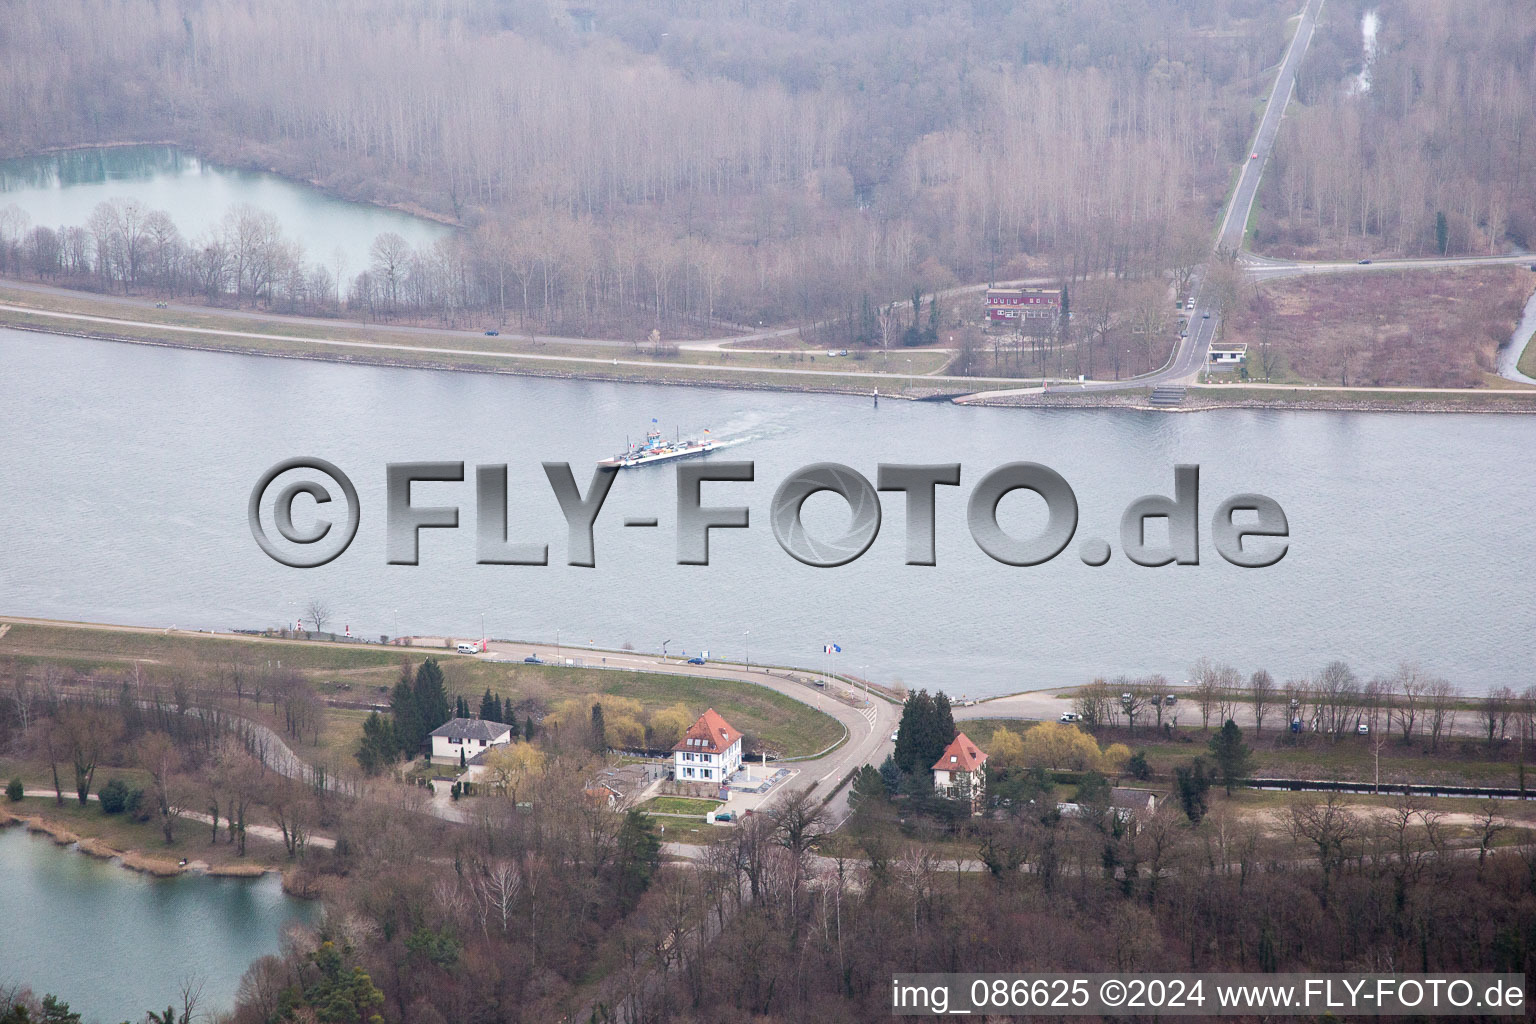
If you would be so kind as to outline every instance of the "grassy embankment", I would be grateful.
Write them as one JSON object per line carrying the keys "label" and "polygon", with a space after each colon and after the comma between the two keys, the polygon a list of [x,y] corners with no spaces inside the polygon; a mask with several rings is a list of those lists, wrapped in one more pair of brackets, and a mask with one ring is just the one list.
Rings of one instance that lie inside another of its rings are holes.
{"label": "grassy embankment", "polygon": [[[918,349],[904,351],[899,368],[885,374],[878,358],[828,357],[805,351],[746,352],[739,349],[650,352],[648,346],[563,343],[510,333],[495,338],[459,331],[408,329],[382,324],[365,328],[270,315],[250,316],[212,310],[160,309],[83,293],[37,292],[0,285],[0,302],[27,307],[28,312],[0,311],[0,325],[217,351],[326,359],[345,362],[583,378],[722,385],[771,389],[867,392],[875,387],[889,395],[928,393],[943,382],[922,382],[923,376],[943,370],[949,353]],[[115,319],[110,323],[73,319],[49,314],[74,314]],[[849,378],[838,373],[868,374]]]}
{"label": "grassy embankment", "polygon": [[[324,704],[325,724],[317,744],[298,743],[299,754],[332,764],[348,764],[371,705],[387,703],[388,691],[399,678],[401,660],[417,665],[431,655],[440,659],[450,695],[463,695],[475,710],[486,687],[518,707],[520,720],[531,709],[543,714],[565,699],[606,693],[636,699],[647,712],[682,703],[698,714],[711,705],[735,726],[787,757],[816,753],[837,741],[844,731],[835,719],[791,697],[746,682],[654,673],[483,661],[438,650],[321,643],[142,630],[15,623],[0,639],[0,660],[14,657],[23,669],[46,662],[83,675],[132,672],[136,663],[149,674],[184,672],[201,687],[214,687],[227,702],[234,699],[229,677],[235,664],[250,678],[270,666],[300,672],[313,686]],[[253,716],[264,712],[252,708],[249,678],[244,705]]]}

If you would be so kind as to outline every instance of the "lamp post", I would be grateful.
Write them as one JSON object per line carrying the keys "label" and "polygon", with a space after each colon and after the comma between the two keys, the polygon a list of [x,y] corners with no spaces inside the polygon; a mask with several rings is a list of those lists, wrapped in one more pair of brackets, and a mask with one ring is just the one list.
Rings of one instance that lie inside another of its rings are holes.
{"label": "lamp post", "polygon": [[749,636],[750,630],[744,630],[743,633],[745,652],[746,670],[750,673],[750,655]]}
{"label": "lamp post", "polygon": [[665,663],[667,659],[667,646],[673,641],[670,639],[663,641],[662,648],[663,662]]}

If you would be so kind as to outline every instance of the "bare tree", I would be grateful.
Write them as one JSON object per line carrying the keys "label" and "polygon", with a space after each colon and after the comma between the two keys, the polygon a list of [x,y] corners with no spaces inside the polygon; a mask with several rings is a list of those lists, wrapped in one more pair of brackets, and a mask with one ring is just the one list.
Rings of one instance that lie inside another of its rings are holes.
{"label": "bare tree", "polygon": [[1267,670],[1259,669],[1251,674],[1249,682],[1250,693],[1255,723],[1255,735],[1261,734],[1265,718],[1275,698],[1275,686],[1273,678]]}
{"label": "bare tree", "polygon": [[1395,705],[1398,723],[1404,743],[1410,742],[1421,712],[1421,705],[1427,681],[1417,664],[1405,662],[1399,665],[1390,679],[1391,697]]}
{"label": "bare tree", "polygon": [[1201,717],[1203,730],[1209,728],[1211,716],[1216,712],[1220,701],[1218,668],[1209,658],[1201,657],[1190,669],[1196,699]]}
{"label": "bare tree", "polygon": [[1431,743],[1431,752],[1437,750],[1442,736],[1454,731],[1455,711],[1459,695],[1453,686],[1442,677],[1431,680],[1427,687],[1428,720]]}
{"label": "bare tree", "polygon": [[323,633],[325,625],[331,616],[331,610],[329,604],[323,600],[317,598],[309,602],[306,609],[306,615],[313,623],[315,633]]}

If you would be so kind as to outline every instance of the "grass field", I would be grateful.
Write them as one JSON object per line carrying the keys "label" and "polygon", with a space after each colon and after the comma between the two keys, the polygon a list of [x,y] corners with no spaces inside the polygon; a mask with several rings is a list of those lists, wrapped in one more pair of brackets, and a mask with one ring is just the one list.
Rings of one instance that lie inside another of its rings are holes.
{"label": "grass field", "polygon": [[723,801],[669,796],[658,796],[646,802],[640,809],[644,811],[660,814],[705,815],[722,807]]}
{"label": "grass field", "polygon": [[433,654],[440,658],[450,695],[463,695],[474,709],[487,687],[524,710],[548,711],[564,699],[606,694],[634,698],[648,712],[683,702],[697,715],[711,706],[737,727],[786,757],[813,754],[838,741],[844,730],[834,718],[783,694],[747,682],[564,666],[490,662],[427,649],[312,643],[278,639],[238,638],[106,628],[14,623],[0,639],[0,662],[12,658],[24,669],[47,663],[85,675],[95,673],[124,678],[134,671],[151,683],[167,683],[180,674],[228,693],[233,666],[240,665],[247,678],[247,707],[253,678],[271,667],[301,671],[326,701],[366,705],[361,707],[326,706],[326,727],[318,747],[305,750],[341,759],[350,758],[370,704],[385,704],[405,660],[414,667]]}

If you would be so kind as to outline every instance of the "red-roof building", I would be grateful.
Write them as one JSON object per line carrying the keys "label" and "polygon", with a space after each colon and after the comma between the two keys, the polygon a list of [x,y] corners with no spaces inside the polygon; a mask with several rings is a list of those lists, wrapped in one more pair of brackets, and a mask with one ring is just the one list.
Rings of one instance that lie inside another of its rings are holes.
{"label": "red-roof building", "polygon": [[727,722],[711,707],[691,726],[683,738],[674,748],[674,778],[680,781],[723,781],[740,768],[742,761],[741,733]]}
{"label": "red-roof building", "polygon": [[1061,306],[1061,289],[1015,288],[989,288],[986,292],[986,299],[988,319],[995,323],[1007,323],[1025,320],[1053,320],[1059,315]]}
{"label": "red-roof building", "polygon": [[988,755],[962,732],[957,734],[932,767],[935,790],[947,797],[970,800],[973,814],[980,814],[984,806],[986,779],[984,767]]}

